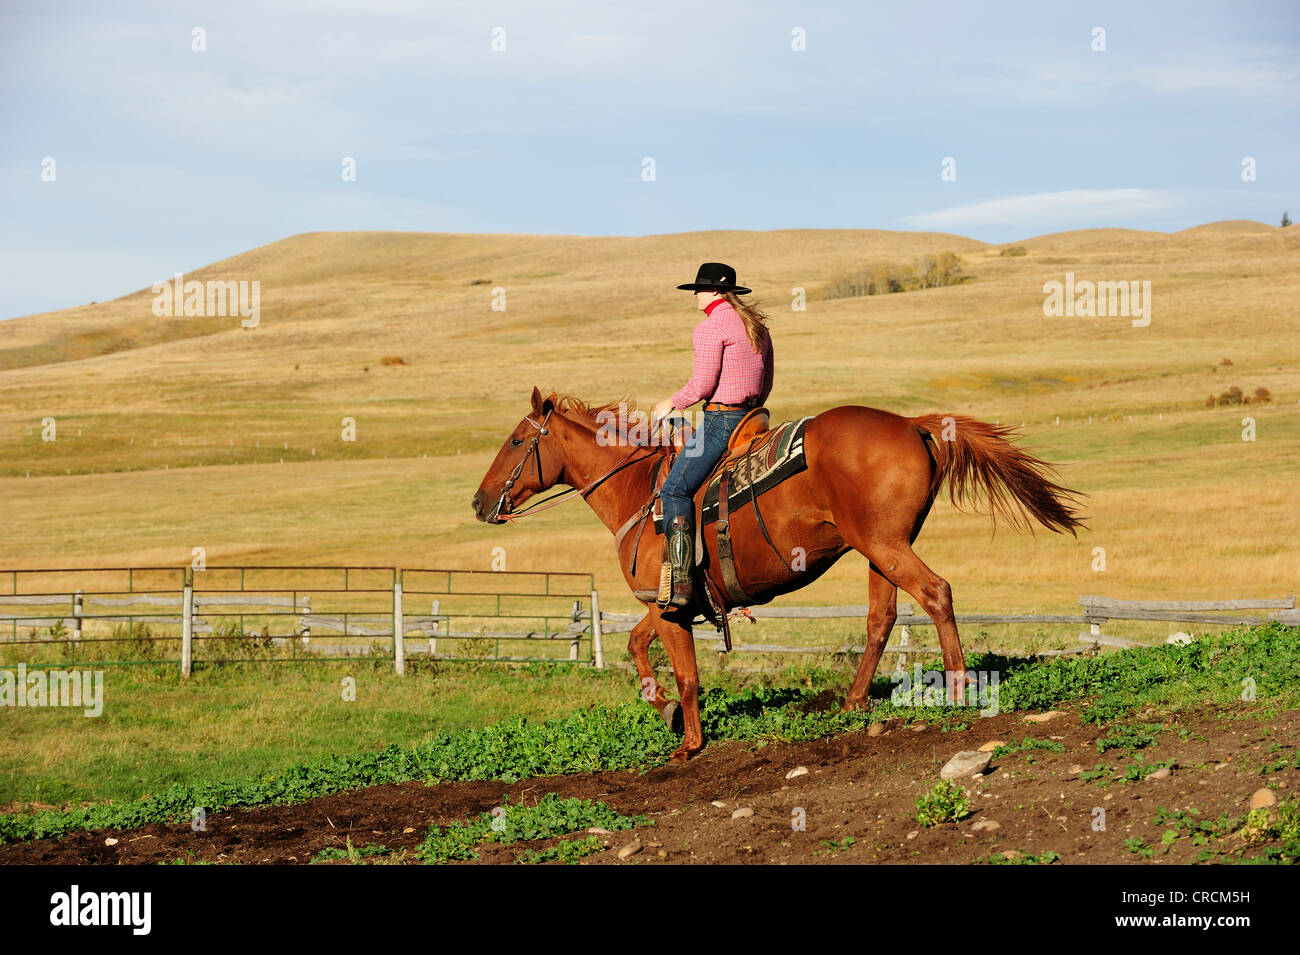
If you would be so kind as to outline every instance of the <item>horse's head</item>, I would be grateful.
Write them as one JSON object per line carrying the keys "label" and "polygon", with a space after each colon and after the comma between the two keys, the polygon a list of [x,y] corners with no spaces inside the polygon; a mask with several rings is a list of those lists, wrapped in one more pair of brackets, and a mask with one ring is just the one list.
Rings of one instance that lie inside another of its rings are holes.
{"label": "horse's head", "polygon": [[530,414],[523,418],[503,444],[475,494],[472,503],[477,518],[488,523],[503,523],[512,510],[536,494],[559,484],[565,484],[563,446],[554,433],[554,424],[565,419],[555,413],[555,396],[544,398],[535,386],[532,393],[532,408]]}

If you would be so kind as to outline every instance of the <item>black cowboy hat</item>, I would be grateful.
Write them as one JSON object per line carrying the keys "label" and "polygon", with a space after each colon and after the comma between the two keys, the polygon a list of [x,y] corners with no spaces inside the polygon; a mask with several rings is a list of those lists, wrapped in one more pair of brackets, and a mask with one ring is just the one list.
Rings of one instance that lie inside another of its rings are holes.
{"label": "black cowboy hat", "polygon": [[736,285],[736,274],[735,269],[728,265],[720,263],[705,263],[700,266],[695,282],[677,286],[678,289],[695,291],[704,290],[713,290],[721,292],[729,292],[737,294],[749,294],[751,289]]}

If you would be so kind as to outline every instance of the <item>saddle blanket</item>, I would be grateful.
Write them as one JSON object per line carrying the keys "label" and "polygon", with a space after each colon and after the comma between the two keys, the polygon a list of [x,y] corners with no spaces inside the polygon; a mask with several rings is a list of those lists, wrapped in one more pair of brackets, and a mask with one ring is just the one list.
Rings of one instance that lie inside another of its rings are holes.
{"label": "saddle blanket", "polygon": [[[753,451],[732,461],[726,468],[732,472],[728,508],[731,515],[750,502],[750,485],[752,481],[755,496],[760,496],[786,479],[805,470],[807,466],[804,451],[804,430],[809,417],[785,422],[758,437]],[[719,469],[709,480],[704,493],[696,533],[702,525],[717,522],[719,488],[723,469]],[[657,495],[654,500],[654,524],[656,533],[663,533],[662,502]]]}

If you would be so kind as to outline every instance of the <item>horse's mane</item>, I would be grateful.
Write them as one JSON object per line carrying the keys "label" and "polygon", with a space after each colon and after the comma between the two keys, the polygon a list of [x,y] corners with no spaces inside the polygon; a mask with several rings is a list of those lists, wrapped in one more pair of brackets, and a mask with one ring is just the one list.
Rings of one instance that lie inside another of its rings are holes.
{"label": "horse's mane", "polygon": [[574,395],[562,395],[553,392],[549,397],[556,409],[564,414],[573,413],[583,416],[591,427],[596,428],[596,416],[602,412],[617,412],[621,406],[629,412],[638,409],[635,400],[625,395],[601,405],[594,405]]}

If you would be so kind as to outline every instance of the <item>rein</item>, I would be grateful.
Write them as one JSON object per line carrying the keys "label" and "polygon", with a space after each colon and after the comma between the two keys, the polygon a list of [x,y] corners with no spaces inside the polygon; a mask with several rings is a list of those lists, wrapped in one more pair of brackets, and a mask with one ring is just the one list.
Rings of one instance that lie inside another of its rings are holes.
{"label": "rein", "polygon": [[645,460],[660,452],[653,446],[649,447],[650,455],[637,458],[632,457],[638,452],[646,449],[640,446],[633,447],[624,458],[607,471],[583,487],[557,492],[518,511],[514,510],[509,498],[509,491],[520,476],[531,455],[535,455],[539,484],[543,481],[539,448],[540,438],[549,433],[547,425],[554,408],[548,410],[540,425],[529,417],[524,418],[536,431],[528,447],[508,478],[491,516],[502,518],[509,522],[526,515],[530,515],[557,506],[573,496],[585,496],[598,485],[626,466]]}

